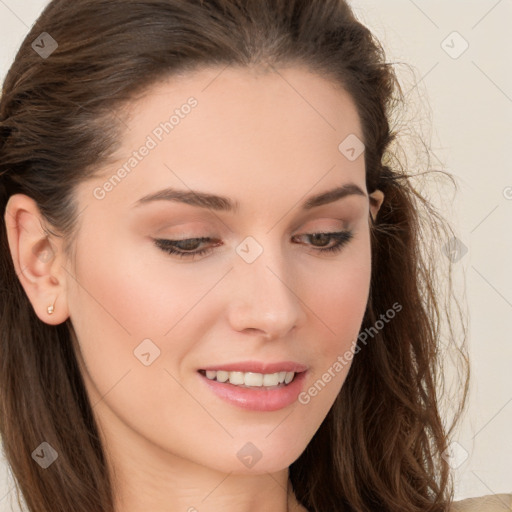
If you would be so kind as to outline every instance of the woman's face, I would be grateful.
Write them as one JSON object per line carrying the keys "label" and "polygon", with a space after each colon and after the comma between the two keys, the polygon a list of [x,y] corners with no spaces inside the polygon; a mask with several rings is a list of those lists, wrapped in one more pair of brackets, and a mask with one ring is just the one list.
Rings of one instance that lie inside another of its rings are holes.
{"label": "woman's face", "polygon": [[[345,380],[368,298],[370,278],[369,200],[366,189],[362,131],[354,104],[344,91],[299,67],[259,75],[248,70],[212,68],[175,78],[152,88],[132,109],[117,161],[78,188],[80,230],[75,248],[76,259],[69,261],[65,298],[78,343],[85,382],[96,415],[111,452],[133,458],[153,457],[153,462],[184,460],[228,473],[272,472],[285,468],[298,458],[328,413]],[[271,389],[257,384],[274,385],[294,369],[302,372],[287,386]],[[184,255],[165,252],[166,246]],[[235,383],[255,384],[253,389]]]}

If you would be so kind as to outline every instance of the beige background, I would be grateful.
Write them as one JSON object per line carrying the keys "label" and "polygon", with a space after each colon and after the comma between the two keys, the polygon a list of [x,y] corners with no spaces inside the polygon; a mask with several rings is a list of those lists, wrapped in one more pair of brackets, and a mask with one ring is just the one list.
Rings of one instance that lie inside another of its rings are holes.
{"label": "beige background", "polygon": [[[470,316],[469,344],[473,375],[469,407],[457,436],[452,459],[456,484],[456,499],[494,493],[512,492],[512,381],[511,377],[512,341],[509,324],[512,319],[512,236],[510,228],[512,217],[512,169],[510,153],[512,118],[512,78],[510,52],[512,45],[512,0],[386,0],[351,0],[359,18],[371,28],[384,45],[389,61],[400,63],[397,70],[411,104],[422,100],[422,104],[411,109],[410,128],[431,139],[432,165],[447,170],[457,178],[459,190],[454,200],[444,198],[443,211],[456,227],[459,239],[469,250],[455,266],[458,273],[465,277]],[[43,0],[0,0],[0,76],[2,80],[24,36],[47,2]],[[4,461],[0,459],[0,511],[11,511],[12,478]],[[437,189],[431,193],[435,201],[438,193]]]}

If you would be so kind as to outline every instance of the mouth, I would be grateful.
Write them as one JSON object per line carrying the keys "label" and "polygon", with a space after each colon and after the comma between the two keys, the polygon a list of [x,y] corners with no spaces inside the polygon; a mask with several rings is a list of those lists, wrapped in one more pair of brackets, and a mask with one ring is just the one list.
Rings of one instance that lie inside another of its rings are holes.
{"label": "mouth", "polygon": [[305,366],[293,364],[279,364],[280,371],[273,371],[279,368],[277,364],[257,367],[251,362],[249,368],[265,370],[273,373],[263,373],[247,371],[241,371],[240,364],[227,366],[224,370],[212,368],[197,370],[198,376],[206,387],[204,391],[211,392],[222,400],[238,408],[254,411],[263,412],[275,411],[291,406],[295,403],[305,384],[306,375],[309,370]]}
{"label": "mouth", "polygon": [[271,373],[245,372],[241,371],[211,370],[204,370],[202,369],[197,371],[209,380],[221,383],[227,383],[241,388],[260,389],[266,389],[270,390],[288,386],[300,374],[305,372],[282,371]]}

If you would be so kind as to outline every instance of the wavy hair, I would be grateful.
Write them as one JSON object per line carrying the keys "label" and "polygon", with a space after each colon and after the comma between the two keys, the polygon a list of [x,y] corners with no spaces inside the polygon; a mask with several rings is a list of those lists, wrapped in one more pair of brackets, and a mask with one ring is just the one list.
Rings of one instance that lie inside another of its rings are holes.
{"label": "wavy hair", "polygon": [[[297,499],[311,512],[341,511],[422,512],[448,511],[453,498],[453,486],[447,454],[451,434],[464,408],[469,384],[469,363],[464,347],[466,329],[462,320],[462,334],[454,329],[455,321],[463,316],[456,300],[458,316],[448,314],[452,296],[451,262],[433,249],[453,233],[448,223],[419,191],[391,148],[398,133],[391,130],[391,118],[405,98],[392,65],[386,62],[383,47],[343,0],[51,0],[24,40],[5,79],[0,100],[0,209],[3,215],[9,196],[20,192],[34,199],[51,229],[48,234],[64,238],[66,254],[71,252],[78,227],[74,189],[108,161],[123,137],[120,109],[160,80],[206,66],[274,66],[299,64],[343,87],[351,95],[361,119],[365,148],[366,184],[369,193],[381,188],[386,198],[371,227],[372,279],[362,330],[376,330],[368,344],[358,338],[357,354],[342,388],[328,414],[302,454],[289,468],[289,477]],[[12,469],[19,503],[21,492],[30,512],[114,512],[114,497],[104,450],[73,347],[70,320],[52,327],[38,319],[17,277],[8,246],[5,222],[0,222],[0,432],[7,461]],[[447,326],[447,346],[457,346],[463,371],[462,390],[451,425],[445,424],[441,410],[444,394],[442,344],[444,320]],[[43,440],[58,448],[59,458],[44,472],[30,456]],[[59,44],[50,56],[42,58],[31,45],[45,31]],[[374,329],[380,317],[396,302],[402,309],[383,329]]]}

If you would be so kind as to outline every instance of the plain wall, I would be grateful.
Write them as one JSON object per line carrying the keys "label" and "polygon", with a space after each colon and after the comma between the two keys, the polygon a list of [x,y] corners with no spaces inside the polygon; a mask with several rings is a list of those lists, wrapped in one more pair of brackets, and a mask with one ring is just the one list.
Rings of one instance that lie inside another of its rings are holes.
{"label": "plain wall", "polygon": [[[512,381],[510,377],[510,363],[512,359],[512,338],[509,325],[512,315],[512,236],[510,228],[512,217],[512,165],[506,147],[510,146],[512,121],[512,76],[509,52],[512,47],[512,2],[508,0],[451,1],[431,0],[352,0],[352,4],[358,17],[371,28],[384,45],[388,61],[399,63],[396,70],[403,79],[403,88],[411,102],[424,101],[414,119],[417,130],[431,131],[432,164],[449,172],[456,177],[459,189],[446,215],[455,225],[460,240],[469,251],[455,264],[465,277],[470,318],[469,342],[472,376],[468,410],[459,428],[453,460],[457,499],[495,493],[512,492]],[[43,0],[0,0],[0,77],[2,81],[23,38],[47,2]],[[0,511],[10,511],[13,484],[4,461],[0,460]]]}

